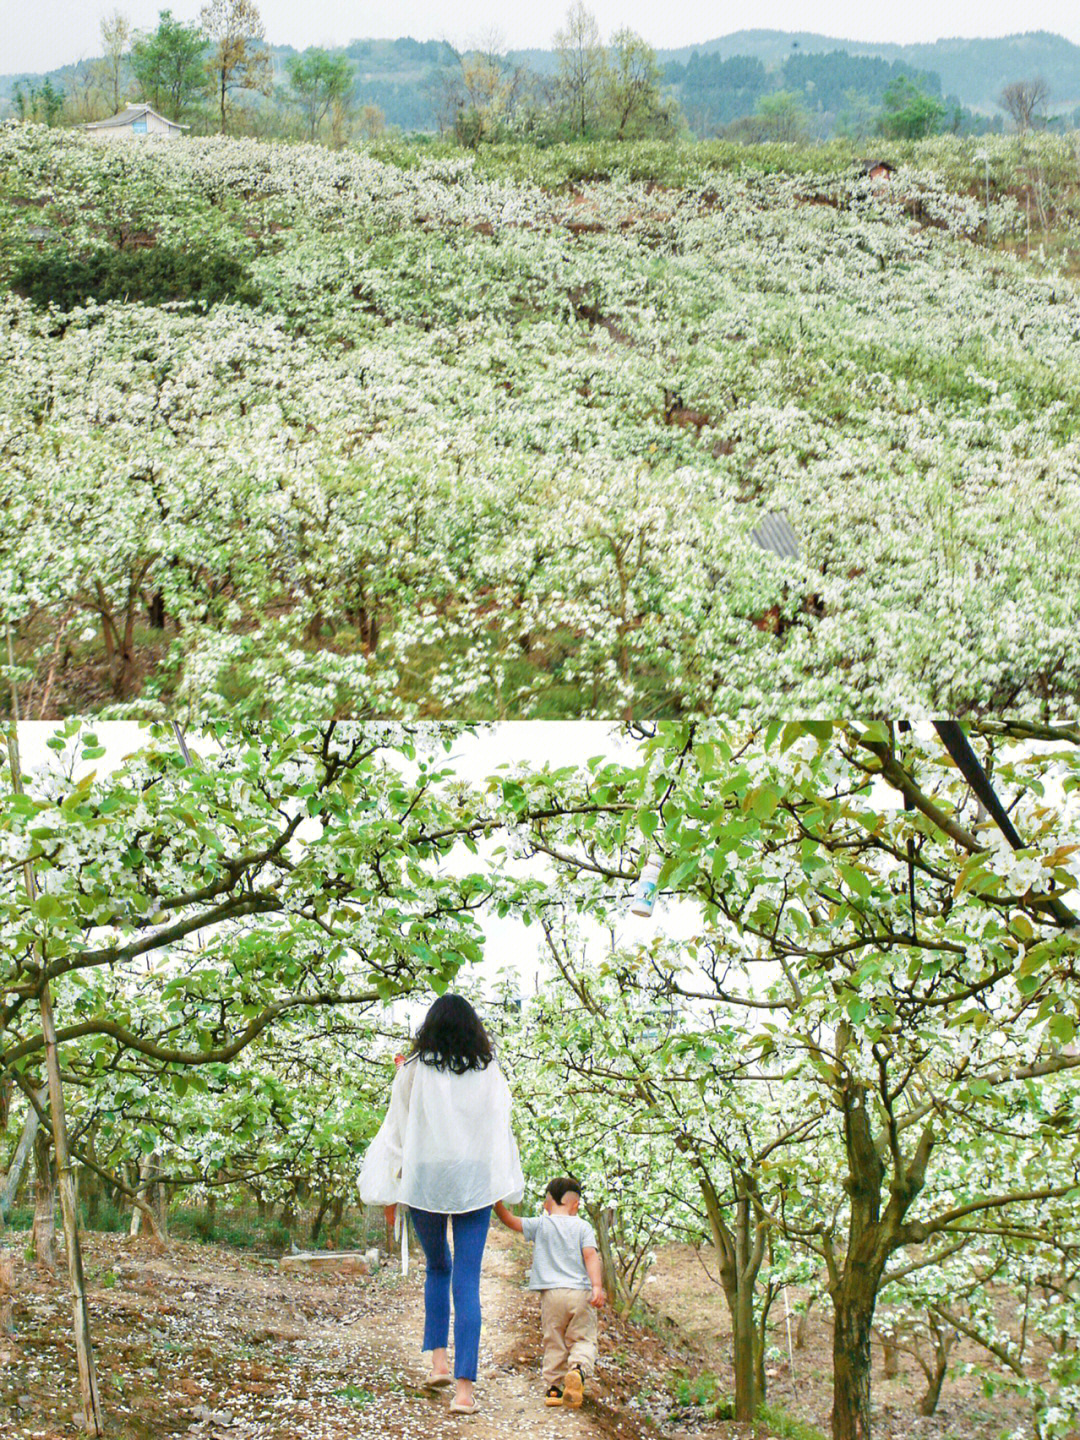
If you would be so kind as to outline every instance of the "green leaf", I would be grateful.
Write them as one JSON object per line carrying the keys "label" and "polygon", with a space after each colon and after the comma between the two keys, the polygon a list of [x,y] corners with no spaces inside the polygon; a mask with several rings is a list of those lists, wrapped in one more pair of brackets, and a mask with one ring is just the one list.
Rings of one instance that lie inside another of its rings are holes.
{"label": "green leaf", "polygon": [[790,721],[783,728],[780,746],[781,754],[785,753],[804,733],[804,727],[801,721]]}
{"label": "green leaf", "polygon": [[764,821],[770,819],[780,803],[780,795],[773,786],[762,786],[750,792],[749,801],[749,811],[758,819]]}
{"label": "green leaf", "polygon": [[873,721],[866,723],[861,732],[861,737],[865,742],[877,744],[889,744],[890,734],[888,725],[882,721]]}
{"label": "green leaf", "polygon": [[990,857],[986,852],[979,852],[969,857],[961,867],[954,885],[954,898],[958,897],[965,889],[974,888],[974,882],[979,872],[985,865]]}
{"label": "green leaf", "polygon": [[1044,966],[1051,953],[1050,946],[1045,942],[1036,945],[1026,952],[1018,968],[1017,974],[1025,977],[1035,973]]}
{"label": "green leaf", "polygon": [[1066,1045],[1072,1042],[1076,1034],[1076,1022],[1072,1017],[1059,1013],[1051,1016],[1048,1025],[1049,1033],[1059,1042]]}
{"label": "green leaf", "polygon": [[872,884],[867,875],[861,870],[851,865],[841,864],[839,868],[841,875],[851,891],[859,898],[864,900],[870,897],[872,893]]}
{"label": "green leaf", "polygon": [[64,913],[64,908],[59,900],[51,894],[43,894],[36,899],[32,907],[35,915],[39,918],[45,920],[56,919]]}
{"label": "green leaf", "polygon": [[681,883],[697,873],[699,865],[698,857],[696,855],[680,863],[673,871],[668,882],[672,888],[677,888]]}

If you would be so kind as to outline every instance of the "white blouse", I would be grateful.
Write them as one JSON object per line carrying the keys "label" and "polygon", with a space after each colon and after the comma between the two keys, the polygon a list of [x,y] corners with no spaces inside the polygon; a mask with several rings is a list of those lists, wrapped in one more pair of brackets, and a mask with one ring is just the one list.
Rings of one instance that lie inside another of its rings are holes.
{"label": "white blouse", "polygon": [[439,1069],[415,1057],[400,1066],[394,1080],[388,1111],[364,1158],[359,1183],[361,1199],[368,1204],[388,1205],[401,1202],[413,1208],[440,1213],[464,1213],[503,1201],[512,1205],[523,1199],[524,1183],[518,1148],[510,1124],[511,1096],[505,1077],[495,1060],[482,1070],[469,1070],[460,1075]]}

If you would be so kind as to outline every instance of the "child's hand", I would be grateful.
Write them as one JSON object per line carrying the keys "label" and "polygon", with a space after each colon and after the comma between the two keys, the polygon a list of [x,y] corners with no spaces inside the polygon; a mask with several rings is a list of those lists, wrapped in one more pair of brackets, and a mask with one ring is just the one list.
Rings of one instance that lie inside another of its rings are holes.
{"label": "child's hand", "polygon": [[602,1287],[598,1286],[594,1286],[592,1290],[592,1295],[590,1301],[591,1306],[597,1308],[602,1308],[606,1303],[606,1295]]}

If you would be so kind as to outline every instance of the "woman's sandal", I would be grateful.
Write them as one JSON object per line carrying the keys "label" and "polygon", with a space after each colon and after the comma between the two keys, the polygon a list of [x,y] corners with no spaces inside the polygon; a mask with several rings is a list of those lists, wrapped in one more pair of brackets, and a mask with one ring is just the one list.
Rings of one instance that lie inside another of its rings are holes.
{"label": "woman's sandal", "polygon": [[449,1404],[449,1410],[451,1413],[466,1414],[472,1414],[476,1412],[478,1408],[474,1400],[467,1404],[462,1403],[455,1399]]}
{"label": "woman's sandal", "polygon": [[432,1372],[424,1383],[426,1388],[433,1389],[443,1389],[449,1386],[453,1383],[453,1378],[449,1372]]}

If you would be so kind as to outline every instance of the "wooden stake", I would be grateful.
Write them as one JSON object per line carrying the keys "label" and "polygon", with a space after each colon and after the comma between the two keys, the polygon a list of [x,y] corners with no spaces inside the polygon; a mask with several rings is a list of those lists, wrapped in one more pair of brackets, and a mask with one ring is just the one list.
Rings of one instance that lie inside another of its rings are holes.
{"label": "wooden stake", "polygon": [[[56,1032],[48,982],[43,980],[40,1005],[55,1155],[73,1307],[73,1324],[81,1392],[83,1425],[92,1436],[99,1437],[105,1433],[93,1353],[78,1230],[72,1169],[68,1145]],[[18,693],[12,672],[12,725],[9,732],[9,760],[13,793],[22,793],[17,734],[18,716]],[[37,896],[37,886],[31,861],[24,862],[24,878],[27,897],[32,905]],[[6,634],[9,665],[15,671],[10,625]],[[44,971],[45,953],[43,942],[39,953]]]}

